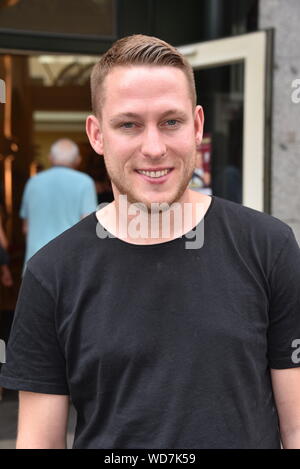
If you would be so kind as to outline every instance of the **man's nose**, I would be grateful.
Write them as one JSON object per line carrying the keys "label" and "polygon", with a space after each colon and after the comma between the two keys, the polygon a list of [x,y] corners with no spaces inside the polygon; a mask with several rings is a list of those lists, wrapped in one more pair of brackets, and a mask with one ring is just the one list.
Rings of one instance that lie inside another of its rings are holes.
{"label": "man's nose", "polygon": [[157,128],[152,128],[150,129],[146,129],[143,135],[142,147],[141,150],[143,155],[153,159],[157,159],[163,157],[166,153],[166,146],[163,137]]}

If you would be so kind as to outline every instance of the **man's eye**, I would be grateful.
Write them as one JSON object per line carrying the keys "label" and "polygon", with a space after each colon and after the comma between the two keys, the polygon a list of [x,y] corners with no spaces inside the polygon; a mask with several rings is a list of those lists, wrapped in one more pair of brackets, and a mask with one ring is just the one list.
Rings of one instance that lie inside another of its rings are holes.
{"label": "man's eye", "polygon": [[121,123],[121,127],[125,128],[126,129],[132,129],[134,127],[134,123],[130,122],[126,122],[122,124]]}
{"label": "man's eye", "polygon": [[173,119],[166,121],[166,124],[171,127],[176,127],[174,126],[178,125],[179,122],[177,120]]}

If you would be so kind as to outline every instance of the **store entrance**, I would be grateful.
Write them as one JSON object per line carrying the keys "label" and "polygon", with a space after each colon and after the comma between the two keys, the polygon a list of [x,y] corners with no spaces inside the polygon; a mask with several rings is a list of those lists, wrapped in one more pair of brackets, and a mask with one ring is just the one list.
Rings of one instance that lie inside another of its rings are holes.
{"label": "store entrance", "polygon": [[[60,137],[72,138],[79,146],[83,157],[80,169],[93,177],[101,191],[105,185],[101,183],[105,170],[101,165],[102,160],[91,149],[85,131],[85,119],[90,110],[89,75],[98,56],[41,53],[29,54],[4,54],[0,55],[0,77],[4,79],[6,87],[6,102],[1,104],[0,125],[0,201],[1,219],[8,239],[11,258],[11,267],[14,283],[11,287],[0,286],[0,311],[9,313],[14,310],[21,279],[25,247],[25,239],[19,214],[24,186],[29,177],[50,166],[47,157],[50,145]],[[203,105],[205,116],[205,132],[203,142],[199,150],[199,166],[195,171],[191,184],[192,189],[223,197],[258,210],[269,211],[269,172],[267,148],[268,134],[268,114],[266,92],[268,32],[259,32],[240,36],[195,44],[179,48],[194,68],[199,104]]]}
{"label": "store entrance", "polygon": [[41,171],[50,167],[48,155],[51,144],[62,137],[72,139],[79,146],[82,158],[79,170],[88,173],[94,180],[100,196],[102,191],[110,191],[102,159],[94,153],[89,144],[85,131],[85,120],[90,110],[90,91],[89,80],[91,69],[99,57],[82,55],[48,54],[1,54],[0,59],[0,75],[4,81],[6,90],[5,103],[1,103],[0,128],[1,135],[0,144],[0,213],[2,225],[8,241],[8,249],[10,257],[10,268],[13,280],[13,286],[0,286],[0,337],[5,339],[16,302],[20,284],[25,252],[25,236],[22,231],[22,221],[19,214],[24,187],[28,178]]}

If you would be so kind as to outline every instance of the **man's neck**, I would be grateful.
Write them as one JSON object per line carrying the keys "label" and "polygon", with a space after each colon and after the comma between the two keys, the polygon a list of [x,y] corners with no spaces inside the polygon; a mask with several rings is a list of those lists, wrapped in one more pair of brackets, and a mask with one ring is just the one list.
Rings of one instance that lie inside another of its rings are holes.
{"label": "man's neck", "polygon": [[143,210],[137,205],[133,206],[127,202],[126,196],[120,197],[113,202],[97,212],[97,217],[102,226],[110,233],[114,236],[128,243],[145,245],[162,243],[182,236],[190,231],[200,223],[208,209],[211,202],[211,197],[194,191],[189,190],[189,192],[183,201],[172,204],[167,210],[158,212],[148,211]]}
{"label": "man's neck", "polygon": [[73,166],[65,164],[53,164],[52,167],[55,168],[61,168],[59,167],[65,168],[74,169]]}

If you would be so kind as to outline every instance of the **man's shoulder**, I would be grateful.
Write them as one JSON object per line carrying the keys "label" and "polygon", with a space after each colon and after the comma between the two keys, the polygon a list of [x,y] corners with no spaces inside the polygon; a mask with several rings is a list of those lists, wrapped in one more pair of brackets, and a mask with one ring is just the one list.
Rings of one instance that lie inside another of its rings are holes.
{"label": "man's shoulder", "polygon": [[58,269],[62,266],[66,267],[74,262],[87,251],[94,249],[94,243],[97,237],[96,229],[97,221],[94,211],[87,216],[49,242],[33,255],[27,263],[28,268],[33,271],[49,270],[53,270],[54,264]]}
{"label": "man's shoulder", "polygon": [[86,173],[83,172],[75,169],[73,168],[65,168],[67,173],[72,177],[75,179],[84,183],[89,183],[93,182],[93,180],[91,176]]}
{"label": "man's shoulder", "polygon": [[251,236],[255,236],[257,238],[266,238],[266,237],[280,240],[287,237],[292,231],[288,224],[276,217],[272,215],[222,198],[216,197],[218,208],[217,214],[223,221],[223,222],[235,229],[240,233],[244,233]]}
{"label": "man's shoulder", "polygon": [[31,177],[28,181],[32,184],[38,183],[46,179],[57,179],[58,175],[63,175],[64,178],[69,178],[73,180],[81,181],[86,182],[90,182],[94,180],[88,174],[70,167],[64,166],[54,166],[44,170]]}
{"label": "man's shoulder", "polygon": [[51,172],[51,168],[49,168],[37,173],[32,176],[27,180],[26,185],[28,187],[34,186],[41,183],[42,185],[44,181],[44,180],[50,176]]}

